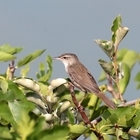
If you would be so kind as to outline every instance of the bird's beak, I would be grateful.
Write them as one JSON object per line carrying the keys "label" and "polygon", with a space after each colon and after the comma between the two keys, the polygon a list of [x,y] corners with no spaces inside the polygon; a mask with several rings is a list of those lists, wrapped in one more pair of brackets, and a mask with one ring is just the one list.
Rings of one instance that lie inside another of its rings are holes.
{"label": "bird's beak", "polygon": [[58,57],[53,57],[54,60],[60,60],[60,58]]}

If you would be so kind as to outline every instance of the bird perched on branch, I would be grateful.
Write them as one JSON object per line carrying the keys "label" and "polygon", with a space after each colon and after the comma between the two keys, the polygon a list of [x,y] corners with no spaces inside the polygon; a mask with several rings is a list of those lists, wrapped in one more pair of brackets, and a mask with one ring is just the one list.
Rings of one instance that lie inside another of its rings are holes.
{"label": "bird perched on branch", "polygon": [[113,109],[117,108],[116,107],[116,106],[108,97],[103,94],[105,93],[102,93],[97,84],[95,80],[86,67],[81,63],[76,55],[71,53],[67,53],[63,54],[59,56],[54,58],[55,59],[62,61],[65,67],[66,72],[69,74],[70,79],[74,86],[80,89],[81,91],[86,92],[91,92],[95,94],[97,96],[109,107]]}

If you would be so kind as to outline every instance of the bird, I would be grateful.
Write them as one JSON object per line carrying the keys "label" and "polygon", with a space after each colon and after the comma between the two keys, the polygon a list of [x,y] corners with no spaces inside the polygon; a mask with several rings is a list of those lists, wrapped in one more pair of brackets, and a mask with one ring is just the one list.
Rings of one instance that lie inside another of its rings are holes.
{"label": "bird", "polygon": [[94,78],[88,70],[79,60],[76,54],[72,53],[65,53],[59,56],[55,57],[54,58],[54,59],[62,61],[62,63],[63,63],[65,67],[65,71],[67,72],[72,83],[75,87],[86,93],[90,92],[95,94],[98,97],[109,107],[113,109],[117,108],[116,107],[116,105],[100,90]]}

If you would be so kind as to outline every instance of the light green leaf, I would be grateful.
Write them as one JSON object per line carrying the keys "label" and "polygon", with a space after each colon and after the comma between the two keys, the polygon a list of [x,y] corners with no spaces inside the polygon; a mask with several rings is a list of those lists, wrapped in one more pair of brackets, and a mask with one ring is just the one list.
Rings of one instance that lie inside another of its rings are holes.
{"label": "light green leaf", "polygon": [[137,89],[140,89],[140,72],[138,72],[135,77],[134,79],[137,83]]}
{"label": "light green leaf", "polygon": [[[35,121],[34,120],[30,120],[29,115],[28,117],[27,113],[23,112],[19,112],[21,113],[20,116],[19,120],[18,121],[18,125],[17,123],[18,127],[15,127],[18,129],[16,130],[20,136],[22,140],[26,140],[29,135],[34,131]],[[15,113],[19,113],[17,112],[19,111],[15,112]]]}
{"label": "light green leaf", "polygon": [[78,125],[76,124],[74,125],[70,125],[70,132],[72,133],[79,134],[83,134],[87,129],[88,128],[82,125]]}
{"label": "light green leaf", "polygon": [[20,74],[23,76],[21,77],[26,77],[29,72],[30,68],[28,63],[27,65],[26,65],[22,68]]}
{"label": "light green leaf", "polygon": [[5,45],[0,46],[0,51],[2,51],[6,53],[11,54],[11,55],[19,53],[23,48],[17,47],[12,47],[8,44],[3,44]]}
{"label": "light green leaf", "polygon": [[1,51],[0,52],[0,61],[5,62],[7,61],[14,60],[16,57],[8,53]]}
{"label": "light green leaf", "polygon": [[32,61],[32,55],[31,54],[27,56],[24,58],[24,59],[19,61],[17,66],[20,67],[25,65]]}
{"label": "light green leaf", "polygon": [[91,133],[90,136],[90,140],[98,140],[98,139],[94,133]]}
{"label": "light green leaf", "polygon": [[12,138],[13,138],[11,133],[10,132],[8,127],[5,127],[1,126],[0,129],[0,136],[1,140],[3,139],[4,140],[8,139],[6,140],[12,140]]}
{"label": "light green leaf", "polygon": [[49,93],[48,89],[49,90],[48,86],[40,82],[38,83],[40,87],[40,90],[41,94],[46,95],[50,94]]}
{"label": "light green leaf", "polygon": [[29,63],[41,55],[45,50],[46,49],[42,50],[38,50],[26,56],[26,57],[19,61],[17,66],[20,67]]}
{"label": "light green leaf", "polygon": [[46,78],[47,82],[51,77],[52,73],[52,60],[51,56],[48,55],[47,58],[47,63],[48,67],[47,74],[47,80]]}
{"label": "light green leaf", "polygon": [[3,91],[3,93],[6,93],[8,88],[8,82],[6,80],[0,79],[0,86]]}
{"label": "light green leaf", "polygon": [[106,81],[106,75],[104,71],[102,71],[98,80],[100,82],[104,81],[105,79]]}
{"label": "light green leaf", "polygon": [[129,66],[125,63],[122,63],[122,68],[124,77],[119,81],[119,86],[120,92],[122,95],[125,91],[129,82],[130,78],[131,75]]}
{"label": "light green leaf", "polygon": [[123,58],[123,62],[124,62],[130,67],[128,68],[132,68],[134,66],[138,59],[139,54],[137,52],[130,50],[128,50],[125,54]]}
{"label": "light green leaf", "polygon": [[117,52],[117,61],[122,62],[124,57],[127,53],[128,49],[124,48],[123,49],[119,49]]}

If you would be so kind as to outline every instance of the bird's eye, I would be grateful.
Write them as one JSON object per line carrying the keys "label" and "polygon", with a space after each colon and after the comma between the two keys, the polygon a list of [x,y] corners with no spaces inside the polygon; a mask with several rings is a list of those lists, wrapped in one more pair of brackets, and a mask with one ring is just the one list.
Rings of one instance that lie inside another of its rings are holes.
{"label": "bird's eye", "polygon": [[67,59],[67,57],[63,57],[63,59]]}

